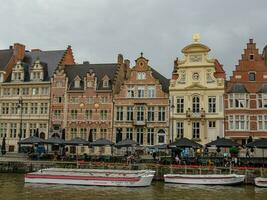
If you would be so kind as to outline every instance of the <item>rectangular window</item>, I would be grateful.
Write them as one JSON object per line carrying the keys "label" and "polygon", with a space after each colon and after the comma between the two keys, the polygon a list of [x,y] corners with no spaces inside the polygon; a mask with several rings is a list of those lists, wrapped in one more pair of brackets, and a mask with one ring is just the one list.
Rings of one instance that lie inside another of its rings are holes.
{"label": "rectangular window", "polygon": [[100,97],[100,103],[108,103],[108,97],[107,96],[104,96]]}
{"label": "rectangular window", "polygon": [[133,119],[133,107],[132,106],[128,106],[127,109],[127,121],[132,121]]}
{"label": "rectangular window", "polygon": [[146,73],[144,72],[138,72],[137,75],[137,80],[142,80],[146,79]]}
{"label": "rectangular window", "polygon": [[134,140],[133,139],[133,128],[126,128],[126,139]]}
{"label": "rectangular window", "polygon": [[165,107],[160,106],[159,108],[158,106],[158,121],[165,121]]}
{"label": "rectangular window", "polygon": [[101,110],[100,112],[101,120],[107,120],[108,118],[108,110]]}
{"label": "rectangular window", "polygon": [[242,131],[250,129],[249,128],[249,116],[243,115],[230,115],[229,118],[229,129],[232,130],[242,130]]}
{"label": "rectangular window", "polygon": [[9,103],[2,103],[2,112],[0,113],[5,114],[9,114]]}
{"label": "rectangular window", "polygon": [[154,128],[148,128],[147,131],[147,145],[154,145]]}
{"label": "rectangular window", "polygon": [[208,112],[211,113],[216,113],[216,97],[214,96],[210,96],[212,97],[208,97]]}
{"label": "rectangular window", "polygon": [[156,95],[156,90],[155,86],[148,86],[147,89],[148,93],[148,97],[150,98],[154,98]]}
{"label": "rectangular window", "polygon": [[2,138],[6,136],[7,136],[7,123],[0,123],[0,137]]}
{"label": "rectangular window", "polygon": [[100,134],[101,138],[107,139],[107,129],[105,128],[101,128],[100,130]]}
{"label": "rectangular window", "polygon": [[30,132],[30,136],[34,136],[37,126],[36,123],[30,123],[29,126]]}
{"label": "rectangular window", "polygon": [[32,93],[33,97],[34,95],[38,95],[39,93],[39,88],[32,88]]}
{"label": "rectangular window", "polygon": [[177,99],[177,113],[184,113],[184,97],[177,97],[176,101]]}
{"label": "rectangular window", "polygon": [[229,107],[232,108],[247,108],[248,106],[248,101],[249,99],[247,94],[239,93],[241,94],[230,94],[229,97]]}
{"label": "rectangular window", "polygon": [[194,122],[193,121],[192,126],[193,132],[192,130],[193,135],[193,139],[199,139],[200,137],[200,122]]}
{"label": "rectangular window", "polygon": [[267,130],[267,115],[259,115],[258,118],[257,122],[258,120],[258,130]]}
{"label": "rectangular window", "polygon": [[147,118],[149,122],[151,122],[155,121],[155,107],[148,107],[148,114]]}
{"label": "rectangular window", "polygon": [[132,98],[134,97],[134,86],[128,86],[127,95],[127,97]]}
{"label": "rectangular window", "polygon": [[86,119],[91,120],[92,119],[93,111],[91,110],[87,110],[85,111]]}
{"label": "rectangular window", "polygon": [[138,106],[136,107],[137,111],[137,121],[144,121],[144,106]]}
{"label": "rectangular window", "polygon": [[259,94],[257,95],[258,103],[258,108],[267,108],[267,94]]}
{"label": "rectangular window", "polygon": [[31,103],[31,114],[38,114],[38,103]]}
{"label": "rectangular window", "polygon": [[62,103],[63,102],[63,98],[59,96],[55,97],[55,102],[58,103]]}
{"label": "rectangular window", "polygon": [[182,122],[177,122],[177,138],[183,138],[184,134],[184,123]]}
{"label": "rectangular window", "polygon": [[41,103],[40,106],[40,114],[47,114],[48,112],[48,103]]}
{"label": "rectangular window", "polygon": [[209,121],[208,123],[208,127],[211,128],[216,128],[216,121]]}
{"label": "rectangular window", "polygon": [[144,98],[145,96],[145,91],[144,86],[138,86],[137,90],[138,94],[139,99],[140,98]]}
{"label": "rectangular window", "polygon": [[10,123],[10,138],[16,138],[17,134],[17,124],[15,123]]}
{"label": "rectangular window", "polygon": [[77,128],[71,128],[70,134],[71,132],[71,137],[72,139],[77,137]]}
{"label": "rectangular window", "polygon": [[80,128],[80,137],[83,139],[87,140],[88,139],[87,136],[87,129],[85,128]]}
{"label": "rectangular window", "polygon": [[116,120],[121,121],[123,121],[123,107],[121,106],[119,106],[117,107]]}
{"label": "rectangular window", "polygon": [[76,110],[71,110],[71,118],[72,120],[76,120],[78,115],[78,111]]}
{"label": "rectangular window", "polygon": [[57,119],[61,119],[61,110],[54,110],[54,117]]}
{"label": "rectangular window", "polygon": [[22,88],[22,95],[29,95],[29,88]]}
{"label": "rectangular window", "polygon": [[143,141],[144,129],[142,128],[137,128],[137,134],[136,132],[137,136],[136,134],[136,140],[139,145],[143,145]]}

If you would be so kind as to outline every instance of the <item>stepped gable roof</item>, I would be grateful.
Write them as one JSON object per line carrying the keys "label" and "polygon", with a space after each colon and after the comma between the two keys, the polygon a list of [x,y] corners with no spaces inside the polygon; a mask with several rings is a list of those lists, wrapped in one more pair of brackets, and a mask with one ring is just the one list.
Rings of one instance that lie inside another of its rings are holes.
{"label": "stepped gable roof", "polygon": [[237,84],[233,84],[229,90],[229,91],[226,92],[233,93],[248,93],[247,89],[246,88],[243,84],[239,83],[235,83]]}
{"label": "stepped gable roof", "polygon": [[[117,63],[96,64],[91,64],[87,63],[86,64],[82,64],[68,65],[65,66],[65,72],[68,78],[69,84],[69,89],[72,90],[82,90],[80,89],[84,87],[84,82],[83,78],[87,76],[87,73],[94,73],[97,78],[97,90],[110,90],[112,89],[112,85],[115,79],[115,77],[118,65]],[[81,79],[81,87],[79,88],[74,88],[74,80],[78,75]],[[110,79],[108,88],[104,88],[103,86],[103,82],[102,80],[104,76],[108,76],[109,80]]]}
{"label": "stepped gable roof", "polygon": [[25,52],[25,56],[23,60],[25,63],[26,61],[31,67],[38,58],[41,62],[42,63],[46,63],[47,67],[47,73],[48,77],[46,78],[50,79],[54,72],[57,68],[64,56],[65,52],[65,50],[58,50],[46,51],[36,50],[38,51],[34,51],[28,52],[30,51]]}
{"label": "stepped gable roof", "polygon": [[4,50],[0,50],[0,70],[5,70],[6,65],[7,65],[12,57],[13,53],[13,49],[6,49]]}
{"label": "stepped gable roof", "polygon": [[258,91],[257,93],[267,93],[267,83],[263,84],[262,85]]}
{"label": "stepped gable roof", "polygon": [[164,92],[168,92],[169,89],[170,79],[168,79],[166,78],[154,69],[151,67],[153,77],[156,79],[158,79],[161,85],[162,85],[162,89]]}

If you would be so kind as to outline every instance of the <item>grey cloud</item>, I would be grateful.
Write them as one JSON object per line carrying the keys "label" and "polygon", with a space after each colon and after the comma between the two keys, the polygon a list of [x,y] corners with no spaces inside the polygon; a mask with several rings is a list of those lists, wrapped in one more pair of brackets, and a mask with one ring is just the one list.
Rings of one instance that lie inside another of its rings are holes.
{"label": "grey cloud", "polygon": [[192,34],[198,31],[201,35],[201,42],[211,47],[211,56],[219,59],[229,76],[238,62],[249,38],[253,36],[260,52],[267,42],[265,35],[267,29],[263,21],[267,16],[267,1],[259,0],[255,3],[246,0],[224,1],[214,0],[196,1],[190,0],[186,1],[166,0],[82,0],[76,1],[56,0],[40,0],[36,1],[22,0],[10,0],[0,5],[0,22],[1,26],[0,39],[0,48],[6,48],[14,42],[20,42],[26,44],[28,48],[59,49],[65,48],[68,44],[72,45],[77,62],[88,60],[93,63],[100,62],[114,62],[118,53],[121,53],[133,63],[142,50],[150,61],[150,65],[169,78],[173,67],[173,60],[177,57],[181,57],[181,49],[192,41]]}

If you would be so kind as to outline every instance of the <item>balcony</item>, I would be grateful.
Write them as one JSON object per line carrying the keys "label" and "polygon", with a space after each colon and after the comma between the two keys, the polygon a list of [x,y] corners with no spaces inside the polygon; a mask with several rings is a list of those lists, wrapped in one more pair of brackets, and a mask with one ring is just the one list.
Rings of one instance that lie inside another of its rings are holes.
{"label": "balcony", "polygon": [[194,112],[189,109],[191,108],[188,108],[186,112],[186,117],[188,121],[189,124],[191,120],[201,120],[202,122],[203,125],[206,117],[206,113],[204,109],[202,107],[201,110],[198,112]]}

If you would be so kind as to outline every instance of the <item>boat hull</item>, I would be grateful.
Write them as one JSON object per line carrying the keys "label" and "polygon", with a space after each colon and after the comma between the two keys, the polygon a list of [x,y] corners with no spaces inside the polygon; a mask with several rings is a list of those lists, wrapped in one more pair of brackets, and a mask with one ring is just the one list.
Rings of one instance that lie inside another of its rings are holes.
{"label": "boat hull", "polygon": [[245,176],[243,175],[230,174],[228,175],[219,175],[215,174],[207,175],[198,175],[178,174],[167,174],[165,175],[164,176],[164,181],[167,183],[186,184],[190,184],[209,185],[233,185],[240,184],[245,181],[244,180]]}
{"label": "boat hull", "polygon": [[255,185],[259,187],[267,187],[267,178],[266,178],[259,177],[255,178]]}
{"label": "boat hull", "polygon": [[103,186],[136,187],[141,187],[150,186],[155,172],[153,171],[141,171],[139,174],[138,172],[134,174],[127,171],[122,170],[113,172],[109,170],[101,172],[101,170],[93,171],[87,171],[79,172],[72,170],[68,172],[68,170],[60,171],[57,170],[57,172],[49,171],[40,171],[32,173],[25,174],[25,183],[40,184],[58,184],[73,185],[96,186]]}

